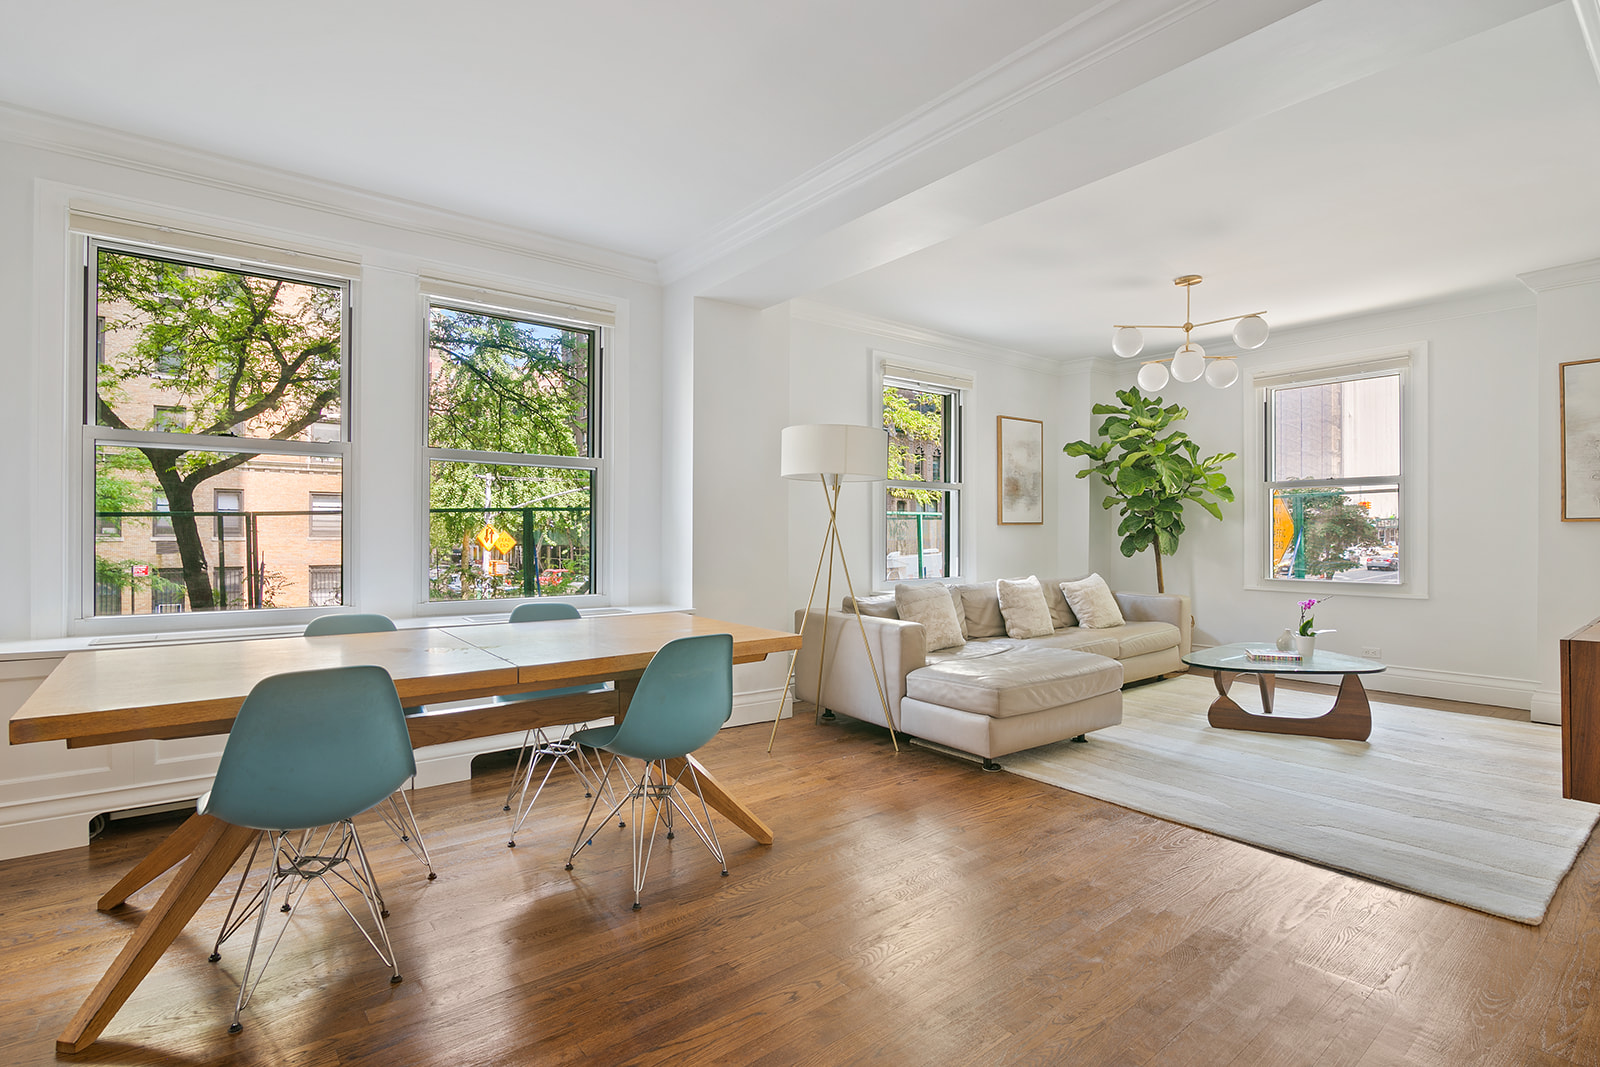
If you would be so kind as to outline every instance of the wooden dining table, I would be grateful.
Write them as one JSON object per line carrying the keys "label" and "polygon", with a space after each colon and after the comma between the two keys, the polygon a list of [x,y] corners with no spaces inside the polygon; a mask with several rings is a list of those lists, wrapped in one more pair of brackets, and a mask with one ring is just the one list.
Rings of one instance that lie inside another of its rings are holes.
{"label": "wooden dining table", "polygon": [[[278,673],[372,663],[387,669],[408,712],[407,721],[414,747],[624,715],[639,678],[656,650],[675,638],[707,633],[731,633],[736,664],[799,648],[800,635],[676,612],[591,616],[526,624],[492,624],[410,629],[391,632],[167,644],[70,652],[11,718],[8,735],[12,744],[62,740],[71,748],[147,739],[170,739],[227,733],[244,698],[258,681]],[[257,835],[253,831],[198,813],[189,818],[100,898],[98,908],[109,911],[176,865],[182,865],[56,1042],[58,1053],[81,1052],[96,1038]],[[761,844],[773,842],[771,829],[691,756],[708,804]],[[504,696],[597,683],[613,683],[607,690],[506,701]]]}

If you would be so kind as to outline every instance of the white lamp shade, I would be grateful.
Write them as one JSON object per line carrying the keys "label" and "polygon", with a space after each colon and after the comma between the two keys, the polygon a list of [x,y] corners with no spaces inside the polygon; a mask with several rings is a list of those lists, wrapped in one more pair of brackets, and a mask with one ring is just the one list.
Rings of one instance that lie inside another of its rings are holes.
{"label": "white lamp shade", "polygon": [[1205,372],[1204,349],[1199,345],[1190,341],[1176,351],[1171,363],[1171,376],[1181,382],[1191,382],[1200,378]]}
{"label": "white lamp shade", "polygon": [[1151,362],[1142,366],[1137,376],[1137,384],[1147,393],[1162,389],[1168,383],[1169,375],[1166,366],[1159,362]]}
{"label": "white lamp shade", "polygon": [[1142,332],[1134,327],[1118,327],[1114,333],[1112,346],[1115,354],[1123,358],[1130,358],[1137,355],[1142,350],[1143,344]]}
{"label": "white lamp shade", "polygon": [[813,478],[819,475],[838,476],[841,481],[860,481],[883,480],[887,478],[888,438],[886,430],[867,426],[840,424],[804,424],[784,428],[781,439],[781,475],[786,478]]}
{"label": "white lamp shade", "polygon": [[1266,342],[1269,332],[1268,324],[1259,316],[1252,315],[1241,318],[1237,323],[1233,331],[1234,342],[1240,349],[1249,350],[1258,348]]}
{"label": "white lamp shade", "polygon": [[1211,361],[1206,368],[1204,377],[1208,384],[1219,389],[1225,389],[1234,384],[1239,378],[1239,372],[1236,361],[1230,358],[1218,358]]}

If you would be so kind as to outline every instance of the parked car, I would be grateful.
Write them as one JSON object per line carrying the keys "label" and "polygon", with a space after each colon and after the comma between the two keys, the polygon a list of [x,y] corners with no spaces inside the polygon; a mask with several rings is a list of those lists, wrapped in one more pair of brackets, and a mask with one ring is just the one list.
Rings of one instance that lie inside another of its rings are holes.
{"label": "parked car", "polygon": [[1376,555],[1371,557],[1366,561],[1365,568],[1369,570],[1397,570],[1398,560],[1394,555]]}

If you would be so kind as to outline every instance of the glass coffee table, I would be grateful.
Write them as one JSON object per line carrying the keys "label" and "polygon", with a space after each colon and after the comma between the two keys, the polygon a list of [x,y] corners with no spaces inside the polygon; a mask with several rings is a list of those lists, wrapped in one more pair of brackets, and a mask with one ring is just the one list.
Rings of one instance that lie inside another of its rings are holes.
{"label": "glass coffee table", "polygon": [[[1263,643],[1225,645],[1192,651],[1181,658],[1188,665],[1212,670],[1218,697],[1209,710],[1208,720],[1211,727],[1365,741],[1371,734],[1370,705],[1359,675],[1385,671],[1385,665],[1375,660],[1318,650],[1308,659],[1250,659],[1249,650],[1276,652],[1275,646]],[[1277,675],[1313,675],[1336,674],[1344,675],[1333,707],[1323,715],[1311,717],[1273,715],[1273,701]],[[1247,674],[1256,675],[1264,713],[1248,712],[1227,695],[1236,677]]]}

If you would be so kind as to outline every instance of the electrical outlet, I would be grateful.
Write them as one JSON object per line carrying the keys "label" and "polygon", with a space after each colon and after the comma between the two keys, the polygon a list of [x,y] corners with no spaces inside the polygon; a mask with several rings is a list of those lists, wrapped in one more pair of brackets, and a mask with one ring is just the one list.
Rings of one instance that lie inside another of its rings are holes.
{"label": "electrical outlet", "polygon": [[1377,647],[1368,646],[1361,648],[1360,655],[1365,658],[1377,659],[1381,659],[1381,650]]}

